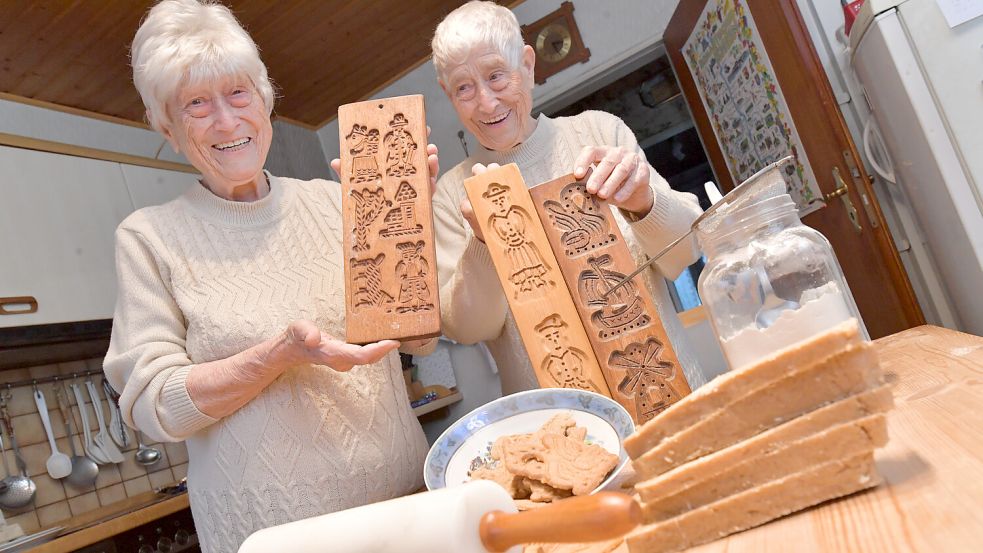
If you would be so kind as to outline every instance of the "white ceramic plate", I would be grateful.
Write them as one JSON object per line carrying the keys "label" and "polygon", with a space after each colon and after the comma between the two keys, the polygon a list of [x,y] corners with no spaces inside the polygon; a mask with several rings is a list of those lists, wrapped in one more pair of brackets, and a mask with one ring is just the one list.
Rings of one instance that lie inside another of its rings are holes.
{"label": "white ceramic plate", "polygon": [[622,446],[622,441],[635,430],[629,413],[612,399],[595,393],[577,389],[544,388],[517,393],[497,399],[469,413],[444,431],[431,448],[425,462],[425,483],[429,490],[458,485],[470,480],[468,473],[474,459],[487,459],[492,445],[500,436],[534,432],[553,416],[562,412],[569,412],[578,425],[587,428],[587,441],[598,444],[619,457],[618,464],[609,476],[597,489],[603,488],[614,478],[627,461],[628,457]]}

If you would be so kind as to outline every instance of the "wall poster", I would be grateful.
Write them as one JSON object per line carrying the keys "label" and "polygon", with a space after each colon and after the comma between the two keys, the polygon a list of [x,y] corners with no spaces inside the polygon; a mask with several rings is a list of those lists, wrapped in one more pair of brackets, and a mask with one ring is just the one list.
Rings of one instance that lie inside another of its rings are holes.
{"label": "wall poster", "polygon": [[785,178],[789,192],[798,207],[801,216],[825,206],[821,193],[757,29],[744,0],[708,0],[692,34],[683,47],[683,53],[713,127],[714,132],[735,183],[740,183],[768,164],[790,154],[795,156],[796,163],[786,167]]}

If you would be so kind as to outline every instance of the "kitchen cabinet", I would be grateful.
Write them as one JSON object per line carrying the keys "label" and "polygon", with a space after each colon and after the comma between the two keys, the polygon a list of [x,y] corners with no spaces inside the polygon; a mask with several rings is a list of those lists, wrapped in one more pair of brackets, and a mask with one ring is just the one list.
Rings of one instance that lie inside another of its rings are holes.
{"label": "kitchen cabinet", "polygon": [[37,305],[35,313],[11,304],[5,311],[15,313],[0,315],[0,328],[111,318],[116,292],[113,238],[115,228],[133,209],[118,163],[9,147],[0,147],[0,248],[0,297],[36,297]]}
{"label": "kitchen cabinet", "polygon": [[8,303],[0,311],[0,329],[15,327],[111,319],[114,308],[116,291],[114,232],[119,223],[137,208],[163,203],[177,197],[195,181],[195,174],[12,147],[0,146],[0,278],[0,297],[35,298],[37,305],[33,313],[27,300]]}

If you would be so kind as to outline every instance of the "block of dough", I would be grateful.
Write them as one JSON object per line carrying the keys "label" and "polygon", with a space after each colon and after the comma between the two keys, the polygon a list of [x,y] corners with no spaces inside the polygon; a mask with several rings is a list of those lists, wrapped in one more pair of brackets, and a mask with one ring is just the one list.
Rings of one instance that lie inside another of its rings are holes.
{"label": "block of dough", "polygon": [[860,343],[833,355],[830,359],[799,372],[793,373],[751,393],[730,405],[707,416],[701,421],[665,440],[633,462],[634,468],[643,479],[654,477],[684,463],[727,447],[829,403],[864,391],[880,384],[882,376],[874,351],[868,343]]}
{"label": "block of dough", "polygon": [[674,495],[678,495],[704,481],[715,479],[738,464],[766,454],[786,444],[790,444],[840,425],[890,410],[894,404],[890,385],[883,386],[843,399],[801,416],[747,440],[683,465],[656,477],[636,484],[635,488],[642,502],[651,503]]}
{"label": "block of dough", "polygon": [[744,397],[749,393],[793,372],[797,369],[805,369],[829,357],[831,352],[840,351],[853,344],[859,344],[861,340],[856,320],[851,319],[809,340],[779,351],[748,368],[723,374],[697,390],[637,429],[635,433],[625,440],[624,447],[632,458],[638,458],[665,439],[693,425],[711,414]]}
{"label": "block of dough", "polygon": [[[847,458],[886,445],[888,439],[886,418],[884,414],[876,414],[861,419],[839,425],[791,443],[776,443],[774,449],[763,454],[750,456],[722,471],[694,485],[680,489],[676,493],[656,499],[643,505],[643,521],[649,524],[673,518],[692,510],[766,483],[826,462]],[[714,456],[709,456],[683,466],[702,464],[700,462]],[[728,449],[717,453],[726,454]]]}
{"label": "block of dough", "polygon": [[851,458],[825,463],[726,498],[665,521],[640,527],[627,536],[626,541],[629,551],[640,553],[665,553],[678,551],[760,525],[772,520],[823,502],[875,486],[880,482],[872,451]]}

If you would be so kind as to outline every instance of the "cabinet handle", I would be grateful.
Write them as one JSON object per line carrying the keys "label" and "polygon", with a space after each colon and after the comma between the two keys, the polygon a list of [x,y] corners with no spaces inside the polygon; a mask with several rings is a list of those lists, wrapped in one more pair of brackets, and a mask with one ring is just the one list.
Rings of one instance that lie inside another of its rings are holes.
{"label": "cabinet handle", "polygon": [[0,315],[14,315],[35,313],[38,309],[38,301],[32,296],[22,296],[20,297],[6,297],[0,298]]}

